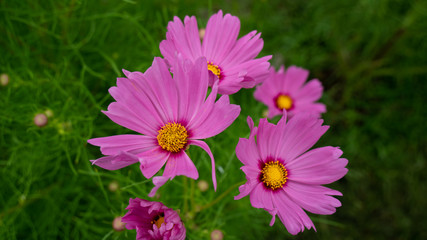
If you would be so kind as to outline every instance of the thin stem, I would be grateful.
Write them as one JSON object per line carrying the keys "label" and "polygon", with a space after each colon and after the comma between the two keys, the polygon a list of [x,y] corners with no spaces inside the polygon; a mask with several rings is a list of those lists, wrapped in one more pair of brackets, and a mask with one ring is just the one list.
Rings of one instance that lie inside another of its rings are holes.
{"label": "thin stem", "polygon": [[199,211],[201,211],[210,207],[214,205],[224,198],[225,197],[235,188],[239,186],[244,184],[246,182],[244,181],[237,183],[233,185],[230,187],[214,200],[211,202],[201,207],[200,207]]}

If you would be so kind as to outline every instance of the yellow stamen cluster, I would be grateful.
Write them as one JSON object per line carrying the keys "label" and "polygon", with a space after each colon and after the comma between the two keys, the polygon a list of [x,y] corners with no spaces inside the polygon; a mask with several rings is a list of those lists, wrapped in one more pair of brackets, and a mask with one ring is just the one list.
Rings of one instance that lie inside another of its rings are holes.
{"label": "yellow stamen cluster", "polygon": [[160,228],[162,223],[164,223],[164,215],[162,212],[161,214],[156,216],[151,222],[151,224],[155,224],[158,228]]}
{"label": "yellow stamen cluster", "polygon": [[208,70],[209,70],[219,78],[220,78],[221,74],[221,70],[218,65],[214,65],[212,62],[208,61],[207,64],[208,62]]}
{"label": "yellow stamen cluster", "polygon": [[266,163],[266,164],[261,171],[262,174],[261,179],[265,186],[270,188],[273,190],[280,188],[282,188],[286,182],[288,178],[287,177],[288,174],[286,168],[278,161],[271,161]]}
{"label": "yellow stamen cluster", "polygon": [[165,125],[158,131],[158,133],[157,137],[158,143],[163,149],[174,153],[178,152],[183,149],[186,145],[187,143],[188,133],[184,126],[183,126],[179,123],[169,123]]}
{"label": "yellow stamen cluster", "polygon": [[276,100],[277,107],[282,110],[283,109],[289,110],[292,106],[293,102],[290,96],[281,94],[283,95],[279,95]]}

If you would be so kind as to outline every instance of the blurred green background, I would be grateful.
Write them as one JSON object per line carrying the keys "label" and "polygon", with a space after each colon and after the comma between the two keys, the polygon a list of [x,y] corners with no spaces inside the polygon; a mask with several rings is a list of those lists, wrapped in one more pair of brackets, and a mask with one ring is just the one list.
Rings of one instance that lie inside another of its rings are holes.
{"label": "blurred green background", "polygon": [[[426,201],[427,89],[427,1],[362,0],[356,1],[327,0],[199,1],[84,1],[80,0],[58,1],[13,1],[1,0],[0,5],[0,73],[8,74],[11,82],[6,86],[0,86],[0,239],[135,239],[135,231],[114,232],[111,226],[113,217],[123,215],[130,197],[146,198],[153,184],[141,175],[138,164],[116,171],[108,171],[92,165],[88,161],[102,156],[98,148],[86,144],[86,139],[132,132],[115,124],[100,112],[113,100],[107,92],[123,69],[143,72],[150,66],[154,56],[160,56],[158,45],[165,37],[167,23],[175,16],[196,15],[200,27],[205,26],[210,15],[221,9],[241,18],[241,36],[254,29],[262,32],[264,47],[261,55],[273,54],[272,65],[297,65],[310,70],[310,78],[319,78],[324,85],[325,91],[321,101],[327,105],[328,112],[323,115],[326,124],[332,126],[316,146],[340,146],[349,162],[349,172],[346,177],[330,186],[345,194],[340,199],[343,205],[331,216],[310,215],[317,228],[317,233],[312,230],[291,237],[278,219],[273,227],[269,227],[270,215],[264,211],[252,208],[247,197],[236,202],[232,197],[238,194],[237,185],[246,179],[233,152],[239,137],[248,137],[246,118],[250,114],[257,122],[266,107],[253,99],[253,89],[243,90],[231,97],[232,102],[242,105],[242,113],[231,127],[216,137],[207,140],[216,158],[219,189],[215,193],[212,188],[208,155],[196,147],[189,150],[199,171],[200,179],[208,182],[210,189],[202,193],[197,187],[197,181],[178,177],[161,188],[157,200],[175,209],[179,209],[186,226],[188,239],[208,239],[212,229],[220,229],[228,239],[427,239]],[[33,124],[34,115],[50,110],[53,114],[45,127],[39,128]],[[111,182],[119,184],[119,190],[108,190]]]}

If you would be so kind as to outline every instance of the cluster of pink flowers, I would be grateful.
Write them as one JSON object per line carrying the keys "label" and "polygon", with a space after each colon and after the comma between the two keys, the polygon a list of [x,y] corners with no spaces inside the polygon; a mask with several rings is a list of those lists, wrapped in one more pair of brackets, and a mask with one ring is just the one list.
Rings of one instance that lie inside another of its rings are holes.
{"label": "cluster of pink flowers", "polygon": [[[277,126],[262,118],[257,128],[252,120],[249,116],[250,135],[248,139],[240,138],[236,150],[237,157],[244,165],[241,169],[246,175],[247,183],[239,188],[240,192],[236,200],[249,194],[252,207],[265,209],[273,216],[271,226],[277,215],[290,233],[294,234],[314,226],[304,210],[318,214],[333,214],[341,202],[333,197],[342,193],[323,186],[342,178],[347,172],[347,160],[340,157],[343,152],[336,147],[326,147],[309,150],[328,129],[320,118],[320,114],[326,111],[325,105],[316,102],[321,97],[323,89],[319,80],[315,79],[306,83],[309,71],[292,65],[285,71],[283,65],[277,73],[270,65],[271,56],[256,58],[264,46],[260,33],[253,31],[239,38],[240,22],[237,17],[219,12],[209,18],[202,43],[200,38],[196,18],[186,16],[183,23],[177,16],[168,25],[166,37],[159,45],[164,59],[156,57],[145,73],[124,71],[125,78],[117,78],[117,86],[109,88],[110,95],[115,99],[104,113],[114,122],[138,133],[88,139],[89,144],[98,146],[105,156],[92,161],[93,164],[108,170],[114,170],[138,163],[143,176],[152,179],[154,187],[147,196],[153,197],[158,189],[179,174],[194,179],[199,179],[199,173],[186,151],[190,145],[198,146],[208,154],[211,160],[213,187],[217,188],[214,154],[203,140],[217,135],[229,127],[240,114],[240,106],[230,103],[228,96],[244,88],[256,87],[255,98],[269,107],[269,118],[283,114]],[[160,203],[137,198],[129,200],[128,212],[121,220],[128,229],[137,229],[137,239],[185,239],[186,231],[178,213]],[[162,175],[155,175],[164,167]]]}

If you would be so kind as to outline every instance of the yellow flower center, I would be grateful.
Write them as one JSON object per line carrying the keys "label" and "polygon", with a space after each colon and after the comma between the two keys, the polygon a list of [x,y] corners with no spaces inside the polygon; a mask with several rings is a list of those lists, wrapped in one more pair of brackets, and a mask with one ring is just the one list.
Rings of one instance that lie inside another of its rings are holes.
{"label": "yellow flower center", "polygon": [[179,123],[169,123],[165,125],[158,131],[158,133],[157,137],[158,143],[163,149],[174,153],[178,152],[184,148],[187,143],[188,133],[184,126],[183,126]]}
{"label": "yellow flower center", "polygon": [[261,179],[265,186],[270,188],[273,190],[280,188],[282,188],[286,182],[288,178],[287,177],[288,174],[286,168],[278,161],[271,161],[267,163],[266,164],[261,171],[262,174]]}
{"label": "yellow flower center", "polygon": [[164,213],[160,213],[162,214],[156,216],[151,222],[151,224],[155,224],[158,228],[160,228],[162,223],[164,223]]}
{"label": "yellow flower center", "polygon": [[292,106],[293,102],[290,96],[281,94],[281,95],[278,96],[276,100],[277,107],[282,110],[283,109],[289,110]]}
{"label": "yellow flower center", "polygon": [[221,74],[221,70],[218,65],[214,65],[212,62],[208,61],[207,64],[208,62],[208,70],[209,70],[215,75],[219,78],[220,78]]}

